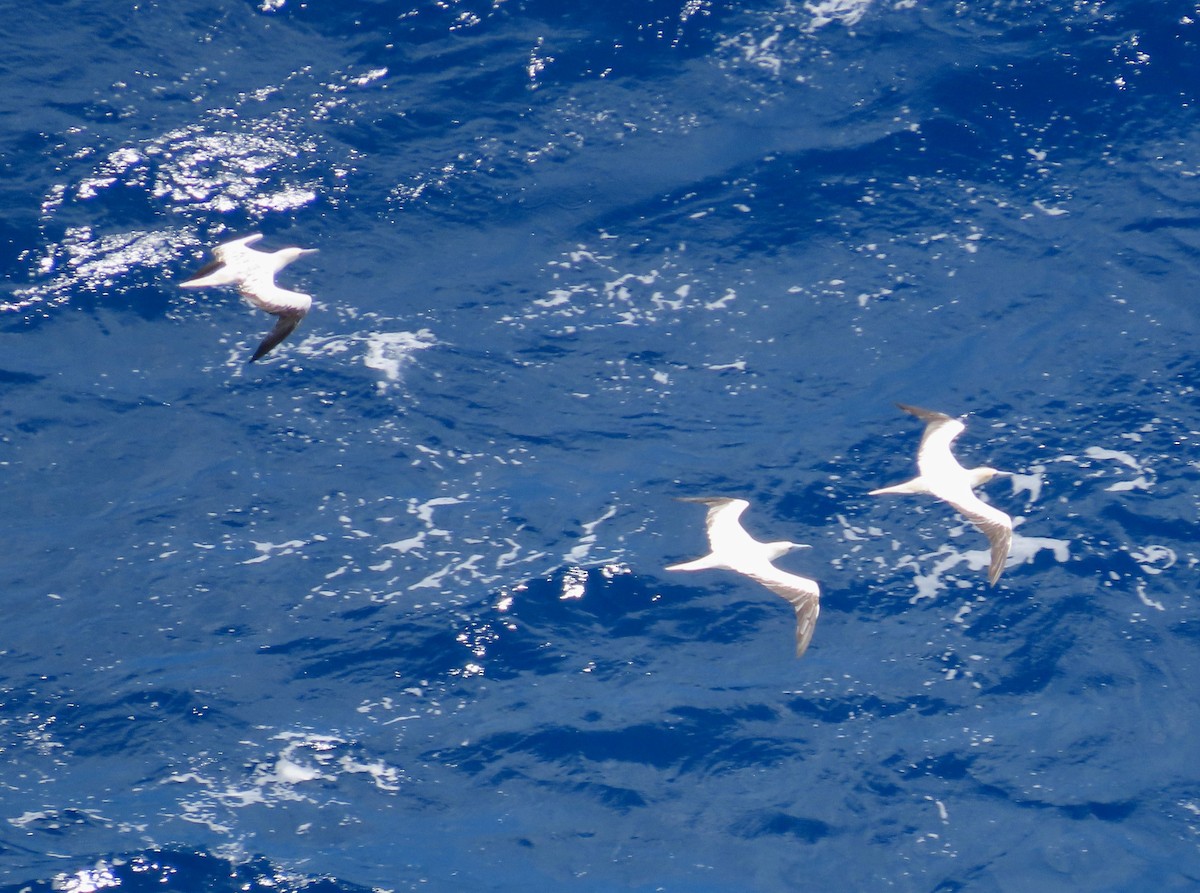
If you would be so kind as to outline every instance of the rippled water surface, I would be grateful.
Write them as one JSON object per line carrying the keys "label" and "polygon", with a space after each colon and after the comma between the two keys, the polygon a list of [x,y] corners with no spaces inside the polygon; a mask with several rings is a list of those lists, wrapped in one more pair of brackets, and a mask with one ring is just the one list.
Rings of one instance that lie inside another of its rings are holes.
{"label": "rippled water surface", "polygon": [[[0,890],[447,890],[1158,890],[1190,888],[1200,876],[1200,778],[1197,774],[1198,364],[1200,11],[1195,3],[643,0],[589,5],[545,0],[344,3],[69,0],[10,9],[0,41],[0,464],[5,548],[0,686]],[[1016,523],[1012,559],[997,587],[987,587],[985,538],[942,503],[866,493],[910,476],[921,427],[896,400],[964,416],[959,458],[1016,472],[985,491]],[[704,552],[703,513],[687,495],[744,496],[753,535],[812,544],[778,563],[822,584],[822,612],[811,649],[795,660],[791,608],[762,587],[723,571],[674,575],[663,568]],[[297,333],[262,361],[245,362],[272,322],[228,290],[179,290],[213,245],[254,231],[267,247],[319,247],[279,276],[316,302]]]}

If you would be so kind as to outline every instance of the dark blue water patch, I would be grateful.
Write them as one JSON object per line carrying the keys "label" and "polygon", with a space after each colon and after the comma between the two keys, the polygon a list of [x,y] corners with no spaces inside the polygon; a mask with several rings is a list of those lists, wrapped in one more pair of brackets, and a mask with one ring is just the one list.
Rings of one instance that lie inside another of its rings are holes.
{"label": "dark blue water patch", "polygon": [[807,844],[812,844],[836,832],[828,823],[820,820],[782,812],[767,812],[755,815],[749,815],[735,822],[730,829],[732,834],[749,839],[765,837],[781,837]]}
{"label": "dark blue water patch", "polygon": [[221,710],[215,709],[211,697],[196,692],[142,687],[139,691],[126,693],[100,706],[81,691],[77,696],[83,703],[61,705],[55,712],[56,724],[70,739],[71,752],[83,758],[122,756],[130,759],[139,754],[156,754],[161,751],[164,729],[176,730],[190,726],[196,729],[205,723],[214,722],[224,724],[228,718]]}
{"label": "dark blue water patch", "polygon": [[826,724],[838,725],[846,723],[857,717],[868,715],[881,718],[901,715],[913,710],[926,715],[944,714],[954,707],[949,701],[925,696],[910,698],[902,702],[886,700],[875,694],[852,694],[836,696],[816,696],[807,694],[791,698],[787,701],[787,708],[798,717],[810,718]]}
{"label": "dark blue water patch", "polygon": [[75,889],[99,890],[114,888],[135,893],[149,893],[167,889],[184,893],[234,893],[261,886],[290,893],[364,893],[370,889],[328,878],[305,877],[282,871],[261,857],[240,863],[202,851],[156,849],[139,853],[111,855],[97,858],[89,867],[59,872],[55,878],[33,878],[0,886],[1,893],[44,893]]}
{"label": "dark blue water patch", "polygon": [[1195,542],[1200,540],[1200,524],[1178,515],[1169,503],[1165,505],[1159,500],[1139,499],[1127,502],[1115,500],[1102,509],[1104,518],[1126,529],[1139,529],[1148,536],[1159,537],[1176,542]]}
{"label": "dark blue water patch", "polygon": [[[356,50],[363,64],[388,63],[405,72],[445,75],[448,60],[460,54],[472,59],[496,54],[528,61],[532,50],[551,60],[543,80],[552,84],[588,77],[649,76],[688,58],[710,51],[715,34],[732,12],[723,7],[692,10],[680,0],[650,0],[578,7],[552,2],[513,2],[502,4],[475,1],[419,6],[408,11],[390,4],[360,4],[351,9],[322,9],[286,6],[273,16],[298,28],[312,28],[341,40],[347,33],[356,37]],[[517,41],[517,53],[495,53],[497,39]],[[510,71],[529,82],[529,74],[515,64]]]}
{"label": "dark blue water patch", "polygon": [[[347,653],[344,640],[332,639],[322,641],[309,638],[262,646],[259,653],[266,659],[281,657],[292,667],[295,679],[319,679],[326,677],[347,681],[376,679],[381,667],[389,667],[406,678],[442,678],[463,664],[464,652],[457,628],[428,618],[414,618],[411,622],[389,623],[385,629],[373,634],[370,627],[359,633],[359,640],[352,653]],[[422,643],[419,649],[412,648],[414,640]]]}
{"label": "dark blue water patch", "polygon": [[[1126,75],[1126,88],[1145,97],[1180,95],[1175,88],[1186,91],[1187,73],[1197,64],[1195,35],[1188,22],[1194,8],[1183,2],[1167,2],[1149,9],[1136,1],[1108,4],[1100,17],[1077,5],[1050,4],[1044,14],[1030,19],[1021,9],[995,4],[973,16],[964,16],[950,5],[942,4],[923,11],[923,18],[938,34],[954,33],[966,44],[981,51],[979,71],[1000,74],[997,85],[1002,92],[1023,96],[1047,110],[1083,106],[1089,91],[1112,83],[1118,75]],[[903,30],[905,18],[891,21]],[[1174,76],[1182,78],[1171,87],[1166,86]],[[958,66],[957,74],[966,73],[966,66]],[[1146,53],[1146,59],[1139,59],[1138,52]]]}
{"label": "dark blue water patch", "polygon": [[11,386],[35,384],[43,380],[45,376],[21,371],[11,370],[0,370],[0,383]]}
{"label": "dark blue water patch", "polygon": [[666,780],[723,776],[738,772],[747,766],[770,767],[788,763],[795,759],[795,742],[747,733],[747,727],[765,721],[758,706],[747,709],[724,710],[679,708],[667,711],[661,722],[622,724],[621,717],[594,717],[581,724],[548,726],[486,736],[458,748],[441,748],[423,755],[427,759],[446,762],[486,783],[499,785],[514,777],[527,778],[547,790],[578,791],[599,796],[604,805],[625,811],[651,804],[639,793],[638,778],[645,778],[649,770]]}
{"label": "dark blue water patch", "polygon": [[[557,674],[579,661],[579,653],[597,651],[595,676],[622,675],[622,653],[637,654],[637,644],[650,636],[664,648],[683,641],[734,641],[758,621],[777,620],[789,632],[792,614],[783,603],[764,590],[761,602],[722,604],[718,611],[712,605],[688,606],[697,594],[682,587],[661,587],[635,575],[574,569],[525,583],[512,592],[512,605],[483,615],[466,628],[432,612],[404,614],[392,608],[354,609],[341,615],[340,623],[353,627],[356,645],[351,653],[344,648],[344,635],[325,639],[309,637],[265,645],[259,651],[263,659],[284,658],[300,678],[370,681],[377,676],[381,667],[388,667],[402,679],[445,678],[457,671],[475,647],[488,679],[496,681]],[[614,642],[616,652],[605,656],[602,643]],[[499,603],[508,593],[492,595],[492,604]]]}

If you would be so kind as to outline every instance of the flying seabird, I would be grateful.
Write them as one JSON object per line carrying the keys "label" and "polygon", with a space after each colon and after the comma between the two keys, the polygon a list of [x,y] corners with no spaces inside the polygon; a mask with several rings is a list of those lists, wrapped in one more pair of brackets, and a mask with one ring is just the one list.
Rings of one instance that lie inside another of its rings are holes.
{"label": "flying seabird", "polygon": [[796,657],[802,656],[808,647],[819,615],[819,585],[812,580],[782,571],[773,565],[773,560],[792,550],[809,546],[786,541],[762,542],[750,537],[738,520],[749,504],[745,499],[722,497],[683,497],[682,501],[701,503],[708,506],[706,528],[711,550],[709,554],[693,561],[667,566],[668,571],[689,571],[709,569],[728,569],[749,577],[792,604],[796,613]]}
{"label": "flying seabird", "polygon": [[249,247],[264,238],[260,233],[218,245],[212,252],[213,260],[179,285],[186,288],[235,285],[242,296],[254,306],[276,316],[278,321],[260,344],[248,362],[254,362],[269,352],[292,332],[310,309],[312,296],[278,287],[273,280],[276,273],[303,255],[315,253],[318,249],[286,248],[271,253],[255,250]]}
{"label": "flying seabird", "polygon": [[899,494],[928,494],[944,501],[956,509],[986,535],[990,543],[989,584],[994,586],[1003,571],[1012,541],[1012,521],[1010,516],[983,501],[972,491],[997,475],[1009,474],[987,466],[970,469],[963,468],[951,452],[951,444],[965,429],[963,422],[942,413],[897,403],[899,408],[926,422],[926,427],[917,452],[918,477],[903,483],[870,491],[870,495]]}

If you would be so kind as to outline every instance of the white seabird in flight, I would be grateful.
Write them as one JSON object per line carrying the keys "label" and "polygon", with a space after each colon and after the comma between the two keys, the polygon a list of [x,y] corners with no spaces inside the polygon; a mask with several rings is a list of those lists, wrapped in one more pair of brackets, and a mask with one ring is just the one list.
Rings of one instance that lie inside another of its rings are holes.
{"label": "white seabird in flight", "polygon": [[762,542],[750,537],[738,520],[749,504],[745,499],[722,497],[683,497],[682,501],[702,503],[708,506],[706,528],[711,550],[709,554],[693,561],[667,566],[666,571],[690,571],[708,569],[728,569],[749,577],[792,604],[796,613],[796,657],[802,656],[808,647],[819,615],[819,585],[812,580],[782,571],[773,565],[773,560],[792,550],[809,546],[786,541]]}
{"label": "white seabird in flight", "polygon": [[275,284],[274,274],[302,256],[315,253],[318,249],[287,248],[269,253],[249,248],[263,238],[260,233],[218,245],[212,252],[213,260],[179,285],[188,288],[235,285],[242,296],[254,306],[276,316],[278,321],[260,344],[248,362],[254,362],[274,348],[292,332],[310,309],[313,299],[307,294],[282,289]]}
{"label": "white seabird in flight", "polygon": [[970,469],[963,468],[951,452],[951,444],[966,428],[962,422],[942,413],[897,403],[899,408],[926,422],[926,427],[917,452],[918,477],[903,483],[870,491],[870,495],[901,494],[927,494],[942,500],[956,509],[986,535],[990,544],[989,584],[994,586],[1003,571],[1012,541],[1012,521],[1010,516],[982,501],[974,492],[975,488],[997,476],[1010,474],[986,466]]}

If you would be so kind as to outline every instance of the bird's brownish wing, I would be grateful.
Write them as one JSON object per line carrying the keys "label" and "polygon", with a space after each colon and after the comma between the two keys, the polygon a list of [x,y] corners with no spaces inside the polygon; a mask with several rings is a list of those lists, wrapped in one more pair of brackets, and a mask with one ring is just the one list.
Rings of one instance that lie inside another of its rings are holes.
{"label": "bird's brownish wing", "polygon": [[819,596],[819,588],[815,582],[802,577],[780,571],[778,576],[753,575],[753,579],[771,591],[788,601],[794,607],[796,615],[796,658],[801,657],[806,651],[811,641],[820,611]]}
{"label": "bird's brownish wing", "polygon": [[217,259],[213,259],[201,267],[180,284],[187,284],[205,277],[224,265],[224,261]]}
{"label": "bird's brownish wing", "polygon": [[951,444],[965,428],[962,422],[943,413],[903,404],[896,403],[898,407],[922,420],[926,425],[918,449],[918,456],[928,448],[939,450],[949,450]]}
{"label": "bird's brownish wing", "polygon": [[956,508],[988,538],[990,545],[990,563],[988,576],[989,584],[994,586],[1003,572],[1012,542],[1012,522],[1009,515],[977,499],[974,503],[963,506],[955,504]]}
{"label": "bird's brownish wing", "polygon": [[279,313],[277,317],[277,323],[261,342],[248,362],[254,362],[268,353],[288,336],[297,326],[303,317],[304,313]]}

